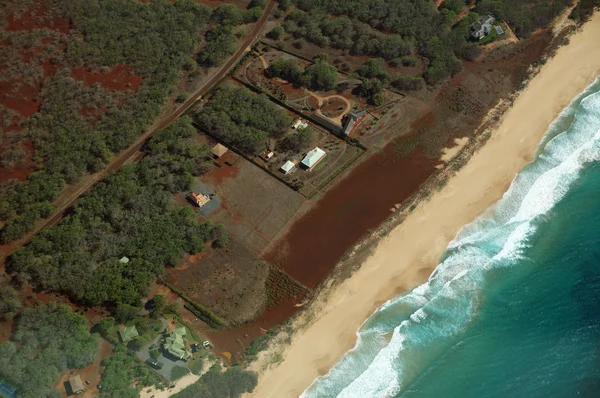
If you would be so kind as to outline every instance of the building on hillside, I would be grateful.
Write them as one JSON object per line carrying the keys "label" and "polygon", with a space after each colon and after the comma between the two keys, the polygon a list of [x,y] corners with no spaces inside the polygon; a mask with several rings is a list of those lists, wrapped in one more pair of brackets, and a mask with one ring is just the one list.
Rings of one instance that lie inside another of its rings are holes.
{"label": "building on hillside", "polygon": [[303,129],[307,127],[308,127],[308,123],[299,118],[298,119],[297,118],[292,126],[293,129]]}
{"label": "building on hillside", "polygon": [[128,257],[124,256],[118,261],[121,263],[126,264],[130,262],[130,259]]}
{"label": "building on hillside", "polygon": [[318,113],[314,112],[315,113],[312,113],[311,117],[322,126],[327,129],[336,134],[340,134],[342,132],[343,128],[342,126],[334,122],[328,118]]}
{"label": "building on hillside", "polygon": [[70,389],[71,390],[69,395],[82,393],[85,390],[84,385],[79,374],[68,379],[68,385]]}
{"label": "building on hillside", "polygon": [[302,166],[309,171],[314,169],[314,167],[322,161],[326,155],[325,151],[318,147],[317,147],[312,150],[308,152],[301,162]]}
{"label": "building on hillside", "polygon": [[202,207],[208,203],[211,199],[210,196],[205,194],[201,193],[190,192],[187,196],[187,199],[191,202],[196,206],[198,207]]}
{"label": "building on hillside", "polygon": [[186,344],[184,338],[186,336],[186,332],[185,327],[178,327],[177,329],[171,330],[167,336],[165,337],[163,346],[166,351],[172,356],[178,359],[186,361],[191,357],[191,353],[186,350]]}
{"label": "building on hillside", "polygon": [[219,143],[220,144],[216,144],[211,150],[212,154],[217,158],[219,158],[225,154],[228,150],[225,146]]}
{"label": "building on hillside", "polygon": [[482,39],[490,33],[494,24],[496,20],[492,15],[488,15],[483,17],[477,22],[471,26],[471,36],[478,40]]}
{"label": "building on hillside", "polygon": [[280,167],[280,171],[286,174],[290,173],[295,167],[295,165],[292,161],[288,160]]}
{"label": "building on hillside", "polygon": [[126,327],[118,331],[119,337],[120,337],[122,342],[125,343],[133,339],[134,338],[139,336],[139,334],[135,326],[135,325],[127,327]]}

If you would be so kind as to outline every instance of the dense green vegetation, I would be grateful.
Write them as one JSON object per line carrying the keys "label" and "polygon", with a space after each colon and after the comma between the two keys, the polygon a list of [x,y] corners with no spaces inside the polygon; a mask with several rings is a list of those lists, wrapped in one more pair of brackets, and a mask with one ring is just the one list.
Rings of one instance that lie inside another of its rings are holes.
{"label": "dense green vegetation", "polygon": [[[153,122],[184,70],[193,73],[196,67],[191,56],[201,41],[205,30],[212,26],[206,34],[206,44],[198,55],[198,62],[205,66],[215,65],[233,52],[235,40],[234,27],[242,23],[256,20],[262,13],[261,2],[255,2],[249,10],[239,10],[232,5],[224,5],[213,9],[196,3],[192,0],[181,0],[171,3],[161,1],[149,2],[106,0],[47,0],[49,5],[55,14],[71,19],[73,29],[66,41],[66,50],[53,55],[53,62],[62,66],[56,75],[43,83],[41,111],[27,120],[25,135],[33,140],[39,170],[14,187],[10,183],[0,190],[0,220],[9,220],[0,233],[0,243],[17,239],[29,231],[40,217],[48,217],[54,210],[50,204],[59,194],[65,183],[75,183],[81,175],[102,169],[114,154],[126,148]],[[128,65],[136,75],[142,78],[142,85],[135,91],[110,92],[98,86],[88,87],[70,77],[70,68],[83,65],[103,72],[120,63]],[[94,125],[80,111],[84,106],[98,111],[101,115]],[[21,37],[20,32],[3,32],[13,41]],[[40,31],[33,31],[32,38]]]}
{"label": "dense green vegetation", "polygon": [[145,364],[135,359],[127,350],[123,345],[119,344],[114,349],[112,356],[102,361],[102,365],[105,366],[102,376],[101,385],[102,385],[101,396],[109,398],[138,398],[140,390],[144,387],[161,384],[161,379]]}
{"label": "dense green vegetation", "polygon": [[600,8],[600,0],[580,0],[576,6],[572,11],[569,17],[574,20],[580,22],[584,22],[588,20],[591,16],[593,14],[594,10]]}
{"label": "dense green vegetation", "polygon": [[206,373],[201,378],[198,382],[186,388],[172,397],[175,398],[235,398],[239,397],[246,392],[250,392],[256,387],[257,381],[257,375],[252,372],[246,371],[237,366],[229,368],[223,373],[219,365],[215,365]]}
{"label": "dense green vegetation", "polygon": [[414,91],[419,90],[425,87],[425,83],[423,79],[419,77],[400,76],[391,82],[392,86],[400,90],[407,91]]}
{"label": "dense green vegetation", "polygon": [[17,290],[11,286],[0,285],[0,315],[11,317],[14,311],[22,306],[19,295]]}
{"label": "dense green vegetation", "polygon": [[223,141],[249,153],[257,153],[265,147],[268,138],[279,138],[290,128],[291,118],[287,113],[270,101],[265,94],[257,94],[244,87],[237,87],[227,86],[218,90],[208,103],[196,113],[195,120],[202,129],[216,136]]}
{"label": "dense green vegetation", "polygon": [[464,0],[445,0],[437,10],[432,0],[393,0],[389,1],[333,0],[292,0],[297,7],[288,15],[281,26],[295,41],[306,40],[321,47],[331,47],[355,55],[369,55],[407,66],[414,66],[414,55],[419,54],[428,60],[428,67],[423,76],[428,83],[435,84],[460,71],[461,63],[457,57],[472,60],[482,52],[470,36],[470,25],[482,15],[489,13],[508,21],[520,37],[526,37],[537,28],[543,27],[567,5],[571,0],[492,0],[468,1],[476,6],[475,10],[456,24],[458,14],[462,11],[469,11]]}
{"label": "dense green vegetation", "polygon": [[172,368],[171,373],[171,381],[174,381],[179,379],[189,374],[190,370],[186,367],[180,366],[176,366]]}
{"label": "dense green vegetation", "polygon": [[306,127],[298,129],[298,131],[291,134],[285,136],[280,145],[280,149],[286,151],[286,150],[291,151],[297,153],[302,153],[308,149],[312,141],[313,131],[311,126]]}
{"label": "dense green vegetation", "polygon": [[241,10],[232,4],[224,4],[214,9],[210,17],[210,22],[213,26],[205,35],[206,43],[197,56],[197,60],[200,65],[207,67],[216,66],[226,58],[234,53],[236,41],[235,27],[241,24],[253,22],[257,21],[263,14],[264,2],[260,1],[254,1],[249,4],[248,10]]}
{"label": "dense green vegetation", "polygon": [[283,79],[297,86],[309,88],[315,90],[331,90],[335,88],[337,83],[338,77],[337,69],[333,66],[329,65],[325,59],[321,58],[317,58],[314,63],[309,66],[304,70],[299,66],[295,58],[292,58],[283,56],[279,58],[274,62],[270,64],[266,72],[269,76]]}
{"label": "dense green vegetation", "polygon": [[90,335],[85,318],[81,315],[73,312],[69,306],[57,306],[52,303],[48,305],[42,305],[32,308],[26,308],[21,311],[13,340],[0,344],[0,378],[4,378],[19,387],[19,396],[23,398],[60,397],[60,393],[52,388],[62,372],[69,368],[82,368],[92,363],[95,359],[99,340],[96,335]]}
{"label": "dense green vegetation", "polygon": [[545,26],[567,6],[573,3],[571,0],[535,0],[531,1],[513,0],[481,0],[477,5],[477,10],[481,15],[488,14],[492,14],[498,18],[507,20],[515,32],[520,37],[528,37],[532,32],[541,27]]}
{"label": "dense green vegetation", "polygon": [[[147,145],[145,157],[139,163],[129,164],[97,185],[76,203],[73,213],[63,219],[57,226],[44,229],[30,244],[17,250],[8,260],[9,269],[18,273],[19,279],[45,289],[66,293],[73,299],[92,305],[108,303],[137,305],[156,275],[166,266],[176,265],[185,252],[194,253],[203,250],[204,242],[218,237],[220,229],[207,223],[199,224],[196,212],[190,207],[179,208],[173,205],[170,199],[173,193],[187,190],[194,176],[206,170],[206,153],[190,138],[194,131],[189,119],[181,118],[175,124],[156,135]],[[125,264],[118,260],[125,255],[131,260]]]}

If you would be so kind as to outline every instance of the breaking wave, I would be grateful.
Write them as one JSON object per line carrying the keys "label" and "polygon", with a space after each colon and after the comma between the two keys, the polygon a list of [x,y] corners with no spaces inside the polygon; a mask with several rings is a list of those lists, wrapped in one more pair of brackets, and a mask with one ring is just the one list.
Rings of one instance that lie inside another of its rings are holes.
{"label": "breaking wave", "polygon": [[400,394],[427,371],[430,364],[454,346],[467,343],[460,339],[473,323],[477,321],[486,302],[486,290],[495,284],[502,275],[499,270],[533,267],[536,262],[527,255],[535,240],[536,232],[548,222],[548,213],[569,191],[578,180],[583,169],[600,159],[600,84],[598,79],[570,104],[551,126],[539,146],[533,161],[520,171],[501,200],[476,220],[462,228],[443,255],[437,267],[426,283],[401,296],[389,300],[367,319],[357,333],[357,343],[326,375],[316,379],[301,397],[392,397]]}

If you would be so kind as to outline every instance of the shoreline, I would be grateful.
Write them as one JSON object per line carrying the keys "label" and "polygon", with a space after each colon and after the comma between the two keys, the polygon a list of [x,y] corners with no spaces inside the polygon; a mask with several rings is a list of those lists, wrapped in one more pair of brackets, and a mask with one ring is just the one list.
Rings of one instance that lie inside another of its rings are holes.
{"label": "shoreline", "polygon": [[[296,331],[292,335],[291,345],[274,342],[271,349],[261,354],[252,367],[259,375],[259,383],[251,396],[268,396],[288,397],[300,395],[318,375],[324,375],[356,343],[356,332],[367,317],[384,302],[426,281],[437,264],[439,258],[461,227],[474,219],[501,198],[515,176],[532,158],[541,139],[560,112],[600,74],[600,41],[600,13],[596,13],[583,27],[569,37],[569,44],[560,47],[518,95],[511,106],[503,115],[489,138],[454,176],[450,177],[444,187],[419,203],[406,218],[375,243],[367,257],[360,266],[349,278],[334,286],[328,279],[315,301],[291,323]],[[269,366],[273,358],[285,358],[277,364]]]}

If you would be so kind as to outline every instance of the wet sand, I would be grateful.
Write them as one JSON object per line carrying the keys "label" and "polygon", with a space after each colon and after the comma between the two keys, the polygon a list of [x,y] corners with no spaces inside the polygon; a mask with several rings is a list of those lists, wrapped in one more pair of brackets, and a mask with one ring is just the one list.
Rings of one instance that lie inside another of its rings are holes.
{"label": "wet sand", "polygon": [[[515,175],[532,157],[539,142],[550,124],[562,109],[600,74],[600,14],[598,14],[572,37],[568,45],[559,49],[555,57],[547,62],[522,92],[502,118],[492,137],[448,183],[444,188],[419,205],[406,219],[377,244],[371,255],[352,276],[332,289],[324,289],[321,294],[301,316],[296,319],[294,326],[298,329],[289,346],[275,345],[261,356],[253,366],[259,373],[259,384],[252,395],[256,397],[297,397],[317,376],[325,374],[356,342],[356,331],[364,320],[381,304],[399,293],[425,281],[449,242],[463,225],[469,222],[502,197]],[[267,366],[277,352],[283,360],[276,365]]]}

